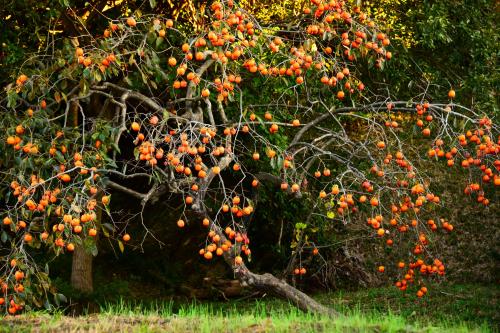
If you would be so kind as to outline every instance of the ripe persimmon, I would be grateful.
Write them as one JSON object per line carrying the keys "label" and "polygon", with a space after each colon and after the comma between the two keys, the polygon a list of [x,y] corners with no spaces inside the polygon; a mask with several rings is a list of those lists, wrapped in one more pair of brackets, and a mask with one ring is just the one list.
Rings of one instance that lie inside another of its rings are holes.
{"label": "ripe persimmon", "polygon": [[128,17],[130,18],[127,18],[126,22],[128,26],[133,27],[135,27],[137,23],[135,19],[132,17]]}
{"label": "ripe persimmon", "polygon": [[138,132],[140,129],[140,124],[136,122],[132,122],[131,127],[132,130],[136,132]]}
{"label": "ripe persimmon", "polygon": [[23,272],[19,270],[15,272],[14,276],[16,281],[22,280],[25,276],[24,272]]}
{"label": "ripe persimmon", "polygon": [[210,90],[208,89],[203,89],[201,93],[201,96],[205,98],[209,97],[210,95]]}
{"label": "ripe persimmon", "polygon": [[65,173],[66,174],[62,174],[60,178],[62,181],[67,183],[68,182],[71,180],[71,176],[69,174]]}

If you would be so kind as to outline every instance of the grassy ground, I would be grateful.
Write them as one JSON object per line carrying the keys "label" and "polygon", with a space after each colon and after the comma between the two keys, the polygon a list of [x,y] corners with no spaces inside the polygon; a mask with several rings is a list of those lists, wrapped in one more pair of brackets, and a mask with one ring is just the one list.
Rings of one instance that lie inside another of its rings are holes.
{"label": "grassy ground", "polygon": [[496,286],[466,285],[468,286],[452,286],[440,291],[431,291],[426,299],[417,299],[411,295],[404,296],[396,289],[369,289],[355,292],[322,294],[317,297],[320,301],[337,309],[342,315],[338,318],[331,318],[302,313],[292,306],[279,300],[267,297],[259,300],[236,300],[228,302],[212,302],[177,304],[172,302],[152,303],[139,303],[119,302],[103,304],[100,313],[77,317],[68,317],[60,313],[50,314],[39,312],[0,319],[0,332],[81,332],[85,331],[100,332],[284,332],[495,332],[500,322],[498,299],[500,288]]}

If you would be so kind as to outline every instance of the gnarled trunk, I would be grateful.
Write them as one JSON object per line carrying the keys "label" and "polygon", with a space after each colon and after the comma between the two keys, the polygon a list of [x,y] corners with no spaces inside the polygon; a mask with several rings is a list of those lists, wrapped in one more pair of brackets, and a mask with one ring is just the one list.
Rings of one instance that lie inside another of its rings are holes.
{"label": "gnarled trunk", "polygon": [[75,246],[75,250],[73,254],[72,266],[71,279],[71,284],[74,289],[84,293],[92,293],[93,291],[92,264],[93,258],[92,254],[85,249],[83,245],[79,244]]}
{"label": "gnarled trunk", "polygon": [[290,285],[285,281],[277,278],[271,274],[267,273],[263,274],[257,274],[253,273],[243,266],[236,269],[240,280],[243,285],[247,285],[255,289],[269,292],[288,300],[303,311],[335,316],[339,315],[336,311],[321,304],[303,292]]}

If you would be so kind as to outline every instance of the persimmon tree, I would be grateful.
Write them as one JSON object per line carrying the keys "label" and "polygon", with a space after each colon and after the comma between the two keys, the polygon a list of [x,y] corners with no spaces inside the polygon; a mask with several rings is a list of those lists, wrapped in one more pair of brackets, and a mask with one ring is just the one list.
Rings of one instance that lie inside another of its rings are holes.
{"label": "persimmon tree", "polygon": [[[392,264],[397,288],[414,290],[419,298],[427,293],[426,280],[445,275],[445,261],[433,246],[454,229],[452,222],[439,215],[440,196],[432,191],[432,179],[416,166],[425,158],[452,168],[467,168],[471,177],[464,179],[465,191],[483,206],[490,205],[489,196],[500,185],[499,128],[487,115],[454,103],[455,91],[443,88],[443,102],[435,102],[424,87],[411,101],[399,101],[386,86],[365,87],[370,71],[381,71],[392,57],[389,38],[358,8],[348,8],[343,1],[313,0],[293,25],[264,27],[231,0],[212,3],[209,23],[200,30],[178,29],[172,19],[156,16],[129,17],[111,22],[100,36],[83,35],[28,59],[17,72],[15,81],[4,89],[1,107],[3,131],[0,145],[3,189],[0,266],[1,306],[10,313],[64,299],[50,285],[47,267],[41,267],[32,256],[32,248],[70,255],[78,246],[96,253],[96,236],[114,239],[121,250],[128,243],[141,244],[146,237],[156,237],[144,224],[144,238],[131,240],[126,224],[111,213],[111,194],[120,191],[141,202],[142,211],[159,200],[177,200],[185,209],[177,221],[169,221],[181,238],[191,224],[199,223],[207,228],[207,237],[198,254],[205,260],[225,260],[243,285],[276,293],[308,311],[334,313],[282,279],[249,271],[245,262],[251,258],[251,245],[247,231],[257,208],[259,185],[271,186],[311,207],[309,217],[295,225],[296,235],[286,277],[308,275],[304,257],[323,260],[314,230],[336,223],[364,223],[369,237],[390,247],[400,243],[403,261]],[[423,157],[413,139],[423,139],[429,150]],[[137,182],[148,187],[147,193],[134,186]],[[102,223],[99,214],[108,215],[109,223]],[[377,269],[382,273],[386,270],[382,263]]]}

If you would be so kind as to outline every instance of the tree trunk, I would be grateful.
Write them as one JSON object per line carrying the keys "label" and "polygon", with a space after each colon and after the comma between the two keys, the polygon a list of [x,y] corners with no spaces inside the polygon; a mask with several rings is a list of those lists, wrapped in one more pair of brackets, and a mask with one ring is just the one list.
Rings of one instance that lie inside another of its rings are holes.
{"label": "tree trunk", "polygon": [[[248,269],[244,263],[237,265],[235,263],[234,256],[229,250],[228,252],[224,252],[223,257],[226,263],[231,267],[243,286],[248,286],[257,290],[268,292],[276,295],[289,301],[303,311],[333,316],[339,316],[339,313],[332,309],[321,304],[300,290],[290,285],[285,281],[277,278],[270,273],[260,274],[253,273]],[[227,240],[222,229],[212,222],[211,226],[211,230],[213,230],[221,237],[221,241],[224,242]]]}
{"label": "tree trunk", "polygon": [[71,284],[74,289],[84,293],[93,293],[92,267],[93,255],[87,252],[83,245],[76,245],[75,250],[73,254],[72,267],[71,280]]}
{"label": "tree trunk", "polygon": [[257,274],[253,273],[243,266],[236,269],[236,270],[243,285],[247,285],[258,290],[267,291],[290,301],[300,309],[304,311],[334,316],[340,315],[334,310],[321,304],[303,292],[290,285],[285,281],[277,278],[271,274],[267,273],[263,274]]}

